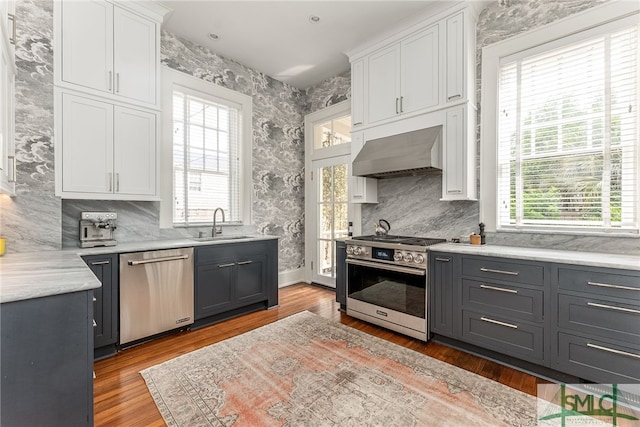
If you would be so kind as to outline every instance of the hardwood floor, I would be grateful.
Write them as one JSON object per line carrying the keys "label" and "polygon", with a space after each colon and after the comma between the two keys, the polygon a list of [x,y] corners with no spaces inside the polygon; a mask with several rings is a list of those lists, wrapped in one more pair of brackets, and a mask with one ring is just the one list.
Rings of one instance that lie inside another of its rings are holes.
{"label": "hardwood floor", "polygon": [[338,305],[335,301],[335,293],[331,290],[307,284],[298,284],[280,289],[279,308],[260,311],[229,320],[194,331],[179,333],[124,350],[115,356],[95,362],[94,398],[95,426],[165,426],[164,422],[153,400],[139,371],[146,368],[208,345],[237,335],[305,310],[363,331],[499,382],[532,395],[536,394],[536,385],[543,380],[508,367],[432,342],[425,343],[358,320],[338,311]]}

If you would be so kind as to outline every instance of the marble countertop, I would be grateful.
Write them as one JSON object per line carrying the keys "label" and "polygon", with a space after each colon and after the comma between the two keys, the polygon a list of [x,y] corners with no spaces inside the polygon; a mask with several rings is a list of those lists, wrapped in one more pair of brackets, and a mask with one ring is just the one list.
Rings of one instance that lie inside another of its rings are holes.
{"label": "marble countertop", "polygon": [[55,251],[45,251],[11,254],[7,254],[0,258],[0,303],[4,303],[99,288],[101,284],[80,256],[91,255],[134,252],[185,247],[190,247],[252,241],[278,239],[274,236],[250,236],[241,239],[223,240],[231,235],[214,240],[198,241],[187,238],[183,239],[148,241],[124,243],[109,247],[84,248],[72,248]]}
{"label": "marble countertop", "polygon": [[535,261],[541,261],[599,267],[624,269],[640,271],[640,257],[632,255],[627,255],[577,251],[559,250],[489,245],[475,245],[460,243],[442,243],[428,247],[430,251],[437,251],[462,254],[502,257]]}

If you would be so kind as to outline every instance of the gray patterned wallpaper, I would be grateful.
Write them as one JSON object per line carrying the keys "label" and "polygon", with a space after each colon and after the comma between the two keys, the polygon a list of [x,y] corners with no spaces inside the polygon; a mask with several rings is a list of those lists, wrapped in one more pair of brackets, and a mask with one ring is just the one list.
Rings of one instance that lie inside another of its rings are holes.
{"label": "gray patterned wallpaper", "polygon": [[[18,25],[16,96],[16,153],[18,160],[18,197],[11,199],[0,197],[0,233],[8,239],[8,252],[19,252],[75,246],[78,214],[82,210],[115,209],[119,214],[118,238],[122,241],[167,238],[196,233],[182,229],[162,231],[158,225],[158,204],[154,202],[113,202],[61,200],[54,196],[53,148],[52,144],[53,120],[52,0],[18,0],[16,10]],[[304,173],[303,115],[348,98],[350,94],[350,74],[346,72],[305,91],[298,90],[166,32],[162,36],[162,60],[167,66],[252,96],[254,100],[253,197],[253,221],[257,232],[280,236],[280,271],[294,269],[304,264]],[[363,231],[370,231],[371,223],[380,218],[389,219],[395,232],[451,237],[476,230],[478,219],[477,202],[440,202],[441,187],[439,177],[390,178],[379,182],[379,204],[363,206]],[[607,0],[498,0],[490,5],[480,16],[477,34],[479,49],[483,46],[580,11]],[[640,254],[640,245],[637,239],[595,238],[541,235],[512,235],[501,233],[489,237],[489,241],[502,244],[529,245]]]}
{"label": "gray patterned wallpaper", "polygon": [[[76,246],[79,212],[86,210],[115,210],[119,215],[117,238],[122,242],[196,235],[198,230],[159,229],[159,204],[155,202],[139,202],[79,200],[61,200],[54,196],[53,143],[53,54],[52,50],[53,4],[52,0],[17,0],[19,42],[16,51],[18,73],[16,87],[17,120],[18,196],[12,199],[1,197],[1,234],[8,238],[8,252],[20,252]],[[278,236],[280,243],[280,271],[295,269],[304,264],[304,115],[346,99],[350,90],[349,71],[303,91],[299,90],[164,31],[161,46],[162,64],[202,79],[252,96],[254,104],[253,133],[253,186],[252,225],[237,230],[242,233],[249,231]]]}
{"label": "gray patterned wallpaper", "polygon": [[[373,222],[380,218],[389,220],[395,234],[422,235],[449,238],[478,231],[479,206],[477,202],[441,202],[441,177],[427,177],[396,178],[380,180],[378,187],[379,205],[364,205],[362,209],[362,219],[363,233],[371,232]],[[481,54],[482,47],[514,36],[522,32],[541,26],[600,4],[609,0],[498,0],[493,2],[480,14],[477,27],[477,100],[479,105]],[[550,248],[632,254],[640,254],[640,240],[632,238],[591,237],[563,235],[512,233],[488,233],[487,242],[503,245]]]}

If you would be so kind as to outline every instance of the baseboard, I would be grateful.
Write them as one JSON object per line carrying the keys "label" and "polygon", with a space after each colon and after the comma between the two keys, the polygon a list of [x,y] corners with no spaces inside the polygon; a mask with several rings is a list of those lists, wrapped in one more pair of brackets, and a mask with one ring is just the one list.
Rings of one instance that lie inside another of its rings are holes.
{"label": "baseboard", "polygon": [[278,287],[280,288],[284,287],[298,283],[303,282],[305,278],[304,275],[304,268],[297,268],[299,269],[284,271],[278,273]]}

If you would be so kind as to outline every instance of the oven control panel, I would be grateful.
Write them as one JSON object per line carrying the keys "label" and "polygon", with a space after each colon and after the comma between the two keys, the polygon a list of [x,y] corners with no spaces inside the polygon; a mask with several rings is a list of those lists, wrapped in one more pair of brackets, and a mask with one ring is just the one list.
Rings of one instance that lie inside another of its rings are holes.
{"label": "oven control panel", "polygon": [[424,252],[386,248],[372,247],[348,244],[346,249],[347,257],[352,258],[373,261],[377,261],[391,264],[408,266],[416,268],[427,268],[426,262],[426,256]]}

